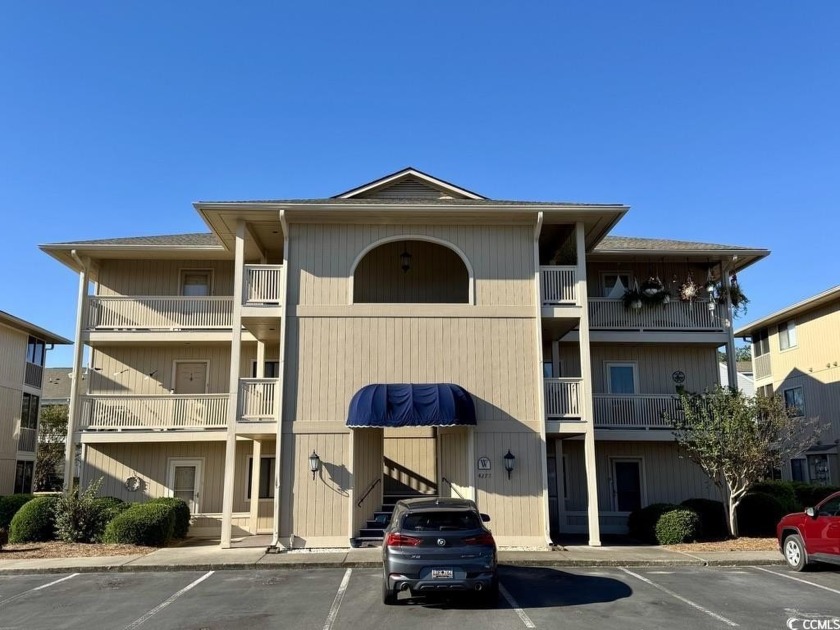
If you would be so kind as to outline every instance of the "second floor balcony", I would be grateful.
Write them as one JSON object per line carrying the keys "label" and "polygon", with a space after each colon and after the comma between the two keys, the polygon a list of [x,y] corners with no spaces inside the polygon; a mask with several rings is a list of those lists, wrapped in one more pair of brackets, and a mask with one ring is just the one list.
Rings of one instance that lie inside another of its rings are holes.
{"label": "second floor balcony", "polygon": [[646,394],[595,394],[593,398],[594,406],[594,428],[628,429],[666,429],[672,427],[671,419],[681,412],[679,399],[674,395]]}

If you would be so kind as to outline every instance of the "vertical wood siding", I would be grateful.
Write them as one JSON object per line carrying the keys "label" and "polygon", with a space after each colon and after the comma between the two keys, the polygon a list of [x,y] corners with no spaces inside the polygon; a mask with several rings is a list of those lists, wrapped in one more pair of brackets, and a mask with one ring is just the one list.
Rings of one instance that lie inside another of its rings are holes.
{"label": "vertical wood siding", "polygon": [[23,388],[28,338],[27,334],[2,325],[0,325],[0,386],[16,388]]}
{"label": "vertical wood siding", "polygon": [[233,292],[233,282],[234,262],[229,260],[101,260],[98,278],[98,295],[105,296],[173,296],[180,295],[181,269],[213,269],[213,279],[212,296],[230,296]]}
{"label": "vertical wood siding", "polygon": [[[356,535],[358,531],[381,505],[383,494],[382,481],[383,431],[379,429],[356,429],[353,433],[353,481],[354,495],[352,508],[354,514],[352,535]],[[362,501],[362,496],[376,481],[380,481]]]}
{"label": "vertical wood siding", "polygon": [[433,429],[385,429],[383,455],[389,461],[384,465],[383,491],[387,494],[398,494],[416,492],[423,494],[436,494],[438,489],[436,450],[436,441]]}
{"label": "vertical wood siding", "polygon": [[[471,462],[469,458],[469,441],[474,438],[469,429],[461,428],[443,428],[439,430],[440,452],[440,466],[441,476],[449,480],[454,488],[465,498],[470,498],[472,494],[470,479],[470,466],[476,466],[475,462]],[[446,497],[457,497],[456,492],[440,478],[439,483],[439,495]]]}
{"label": "vertical wood siding", "polygon": [[0,496],[13,493],[15,479],[17,451],[20,427],[22,396],[28,335],[0,324]]}

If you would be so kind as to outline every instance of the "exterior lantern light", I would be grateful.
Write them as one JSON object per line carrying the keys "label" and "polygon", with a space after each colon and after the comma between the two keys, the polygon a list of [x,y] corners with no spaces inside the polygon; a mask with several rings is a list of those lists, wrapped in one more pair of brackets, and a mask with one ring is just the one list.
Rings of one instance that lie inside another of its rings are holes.
{"label": "exterior lantern light", "polygon": [[400,257],[400,266],[403,272],[406,273],[410,270],[411,266],[411,262],[412,256],[408,251],[406,246],[404,246],[404,250]]}
{"label": "exterior lantern light", "polygon": [[515,463],[515,457],[509,449],[506,455],[503,456],[504,462],[504,467],[507,472],[509,480],[514,469]]}
{"label": "exterior lantern light", "polygon": [[320,458],[314,450],[308,459],[310,472],[311,470],[313,480],[315,479],[316,475],[320,468],[321,464]]}

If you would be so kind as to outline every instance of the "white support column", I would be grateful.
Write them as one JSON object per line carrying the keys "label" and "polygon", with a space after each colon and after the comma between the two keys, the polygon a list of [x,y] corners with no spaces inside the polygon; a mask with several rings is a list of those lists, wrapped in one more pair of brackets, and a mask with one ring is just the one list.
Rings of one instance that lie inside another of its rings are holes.
{"label": "white support column", "polygon": [[82,332],[85,326],[84,319],[87,313],[88,271],[88,262],[78,258],[74,249],[71,256],[80,264],[79,281],[77,300],[76,323],[74,340],[71,383],[68,417],[67,433],[65,450],[64,487],[66,494],[73,490],[76,453],[76,442],[75,433],[78,425],[79,405],[79,397],[82,379],[81,375],[84,347],[82,340]]}
{"label": "white support column", "polygon": [[280,541],[281,511],[282,499],[281,495],[282,479],[282,446],[283,424],[283,398],[285,379],[286,332],[289,309],[288,294],[288,287],[291,270],[289,253],[290,247],[289,225],[285,218],[285,214],[282,209],[279,213],[279,218],[282,228],[284,241],[283,254],[283,268],[280,293],[282,297],[282,315],[280,323],[278,383],[276,391],[276,413],[277,429],[275,445],[275,466],[272,547],[277,547]]}
{"label": "white support column", "polygon": [[733,312],[729,288],[731,287],[729,266],[722,266],[722,281],[726,296],[725,306],[727,319],[725,323],[727,334],[726,352],[727,362],[727,370],[728,384],[730,388],[737,389],[738,385],[737,376],[737,364],[734,335]]}
{"label": "white support column", "polygon": [[240,219],[237,223],[235,250],[232,328],[232,336],[230,358],[229,398],[228,406],[222,513],[221,548],[230,548],[232,533],[232,522],[236,444],[236,424],[239,408],[239,375],[241,359],[241,330],[245,239],[246,227],[245,221]]}
{"label": "white support column", "polygon": [[601,546],[600,533],[594,424],[594,412],[588,314],[588,297],[586,267],[585,234],[583,222],[578,222],[575,229],[577,261],[576,275],[577,279],[577,292],[581,305],[581,313],[579,325],[579,342],[581,373],[581,405],[586,426],[584,438],[585,463],[587,486],[589,546]]}
{"label": "white support column", "polygon": [[262,442],[258,439],[254,439],[252,447],[252,462],[250,492],[250,507],[249,530],[252,535],[256,535],[258,531],[259,503],[259,497],[261,462]]}
{"label": "white support column", "polygon": [[554,441],[555,450],[556,482],[556,491],[558,506],[558,530],[562,533],[563,528],[566,524],[566,515],[565,494],[564,490],[567,482],[566,477],[566,473],[563,460],[563,440],[559,438]]}
{"label": "white support column", "polygon": [[265,378],[265,343],[262,341],[257,341],[256,371],[256,378]]}

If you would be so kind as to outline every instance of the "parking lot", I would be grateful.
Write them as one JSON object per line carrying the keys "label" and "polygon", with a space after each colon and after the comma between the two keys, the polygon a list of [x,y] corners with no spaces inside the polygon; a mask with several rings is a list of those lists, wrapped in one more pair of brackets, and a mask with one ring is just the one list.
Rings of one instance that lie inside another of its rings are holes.
{"label": "parking lot", "polygon": [[489,609],[471,599],[402,598],[398,607],[384,607],[380,600],[381,572],[376,569],[253,570],[67,574],[63,575],[0,575],[0,628],[36,629],[81,628],[89,629],[262,628],[340,629],[397,628],[404,630],[434,629],[583,628],[840,628],[840,570],[824,569],[796,575],[781,567],[704,568],[690,567],[556,569],[552,568],[502,567],[502,594],[496,606]]}

